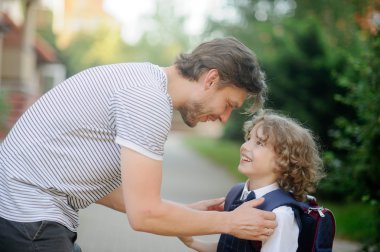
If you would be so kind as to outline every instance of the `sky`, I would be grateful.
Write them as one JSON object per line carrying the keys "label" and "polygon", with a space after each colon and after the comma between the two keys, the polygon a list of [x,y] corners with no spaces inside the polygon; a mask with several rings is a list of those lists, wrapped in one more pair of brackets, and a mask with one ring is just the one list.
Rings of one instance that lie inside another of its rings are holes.
{"label": "sky", "polygon": [[[124,39],[130,42],[136,42],[144,30],[140,29],[144,23],[144,15],[149,15],[153,14],[156,0],[104,0],[104,10],[109,14],[115,17],[122,25],[124,29],[122,35]],[[185,25],[186,32],[187,32],[191,35],[197,35],[203,30],[207,15],[211,15],[217,18],[222,18],[227,16],[232,17],[234,14],[230,8],[225,8],[225,4],[226,0],[171,0],[174,2],[176,11],[179,15],[183,15],[187,17]]]}

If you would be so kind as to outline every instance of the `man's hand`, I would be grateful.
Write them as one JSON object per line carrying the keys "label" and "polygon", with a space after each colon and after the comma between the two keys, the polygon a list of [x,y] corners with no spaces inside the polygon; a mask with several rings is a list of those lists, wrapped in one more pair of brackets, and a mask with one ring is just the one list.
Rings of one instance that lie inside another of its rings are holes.
{"label": "man's hand", "polygon": [[274,213],[257,209],[255,207],[263,203],[264,198],[258,199],[246,202],[231,212],[230,227],[231,228],[229,234],[237,237],[242,239],[253,240],[260,240],[262,241],[267,240],[270,235],[274,232],[274,228],[277,226],[276,221],[276,217]]}
{"label": "man's hand", "polygon": [[193,209],[203,211],[223,211],[224,209],[224,203],[225,199],[223,196],[222,198],[218,198],[214,199],[206,200],[199,201],[188,205],[187,206]]}

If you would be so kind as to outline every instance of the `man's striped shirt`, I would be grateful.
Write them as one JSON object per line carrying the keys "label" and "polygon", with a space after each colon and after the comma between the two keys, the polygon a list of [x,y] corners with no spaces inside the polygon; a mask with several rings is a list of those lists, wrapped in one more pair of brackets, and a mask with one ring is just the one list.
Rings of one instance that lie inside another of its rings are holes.
{"label": "man's striped shirt", "polygon": [[165,141],[170,130],[173,111],[171,99],[167,92],[167,79],[165,73],[158,66],[148,63],[124,63],[91,68],[79,73],[61,83],[44,95],[23,114],[0,147],[0,216],[11,221],[28,222],[47,220],[58,222],[75,231],[78,225],[78,210],[86,207],[114,190],[121,182],[120,159],[120,146],[125,146],[153,159],[162,160]]}

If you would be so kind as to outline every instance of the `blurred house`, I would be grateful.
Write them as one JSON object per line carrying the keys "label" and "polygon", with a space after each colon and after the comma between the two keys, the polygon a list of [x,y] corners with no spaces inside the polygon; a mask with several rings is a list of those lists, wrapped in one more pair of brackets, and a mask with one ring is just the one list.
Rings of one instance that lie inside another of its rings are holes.
{"label": "blurred house", "polygon": [[[0,88],[6,95],[6,100],[9,104],[9,113],[5,123],[7,128],[11,127],[25,110],[32,103],[45,92],[61,81],[66,77],[64,65],[60,63],[55,50],[50,44],[36,34],[36,23],[37,17],[44,13],[43,9],[37,0],[2,0],[0,3],[0,54]],[[7,129],[0,130],[0,139],[6,133]]]}
{"label": "blurred house", "polygon": [[110,28],[120,27],[120,25],[115,18],[109,15],[104,11],[103,6],[103,0],[58,0],[63,2],[60,10],[56,11],[61,13],[56,15],[62,18],[57,22],[56,29],[58,40],[58,46],[61,48],[65,48],[71,41],[75,35],[77,33],[81,31],[92,32],[96,31],[100,26],[105,25]]}

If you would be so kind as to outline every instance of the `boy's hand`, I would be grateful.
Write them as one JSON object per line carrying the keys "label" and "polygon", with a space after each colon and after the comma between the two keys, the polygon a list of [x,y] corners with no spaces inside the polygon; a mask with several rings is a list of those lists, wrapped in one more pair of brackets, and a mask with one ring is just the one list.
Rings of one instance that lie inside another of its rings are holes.
{"label": "boy's hand", "polygon": [[218,243],[216,242],[210,242],[202,241],[198,239],[194,239],[193,237],[178,237],[186,246],[190,248],[199,252],[213,252],[217,251],[217,247]]}
{"label": "boy's hand", "polygon": [[240,206],[231,212],[232,217],[230,220],[230,230],[229,234],[237,237],[242,239],[253,240],[259,240],[263,241],[267,240],[270,235],[274,232],[274,228],[277,226],[276,221],[276,215],[272,212],[260,210],[255,208],[257,206],[263,203],[264,199],[260,198],[258,199],[249,201],[244,203]]}
{"label": "boy's hand", "polygon": [[186,246],[191,248],[192,243],[193,245],[194,240],[192,236],[185,236],[187,237],[183,236],[185,237],[178,237]]}
{"label": "boy's hand", "polygon": [[199,201],[188,205],[188,207],[189,207],[196,210],[205,211],[223,211],[224,209],[224,202],[225,198],[223,196],[222,198],[218,198],[214,199],[206,200]]}

